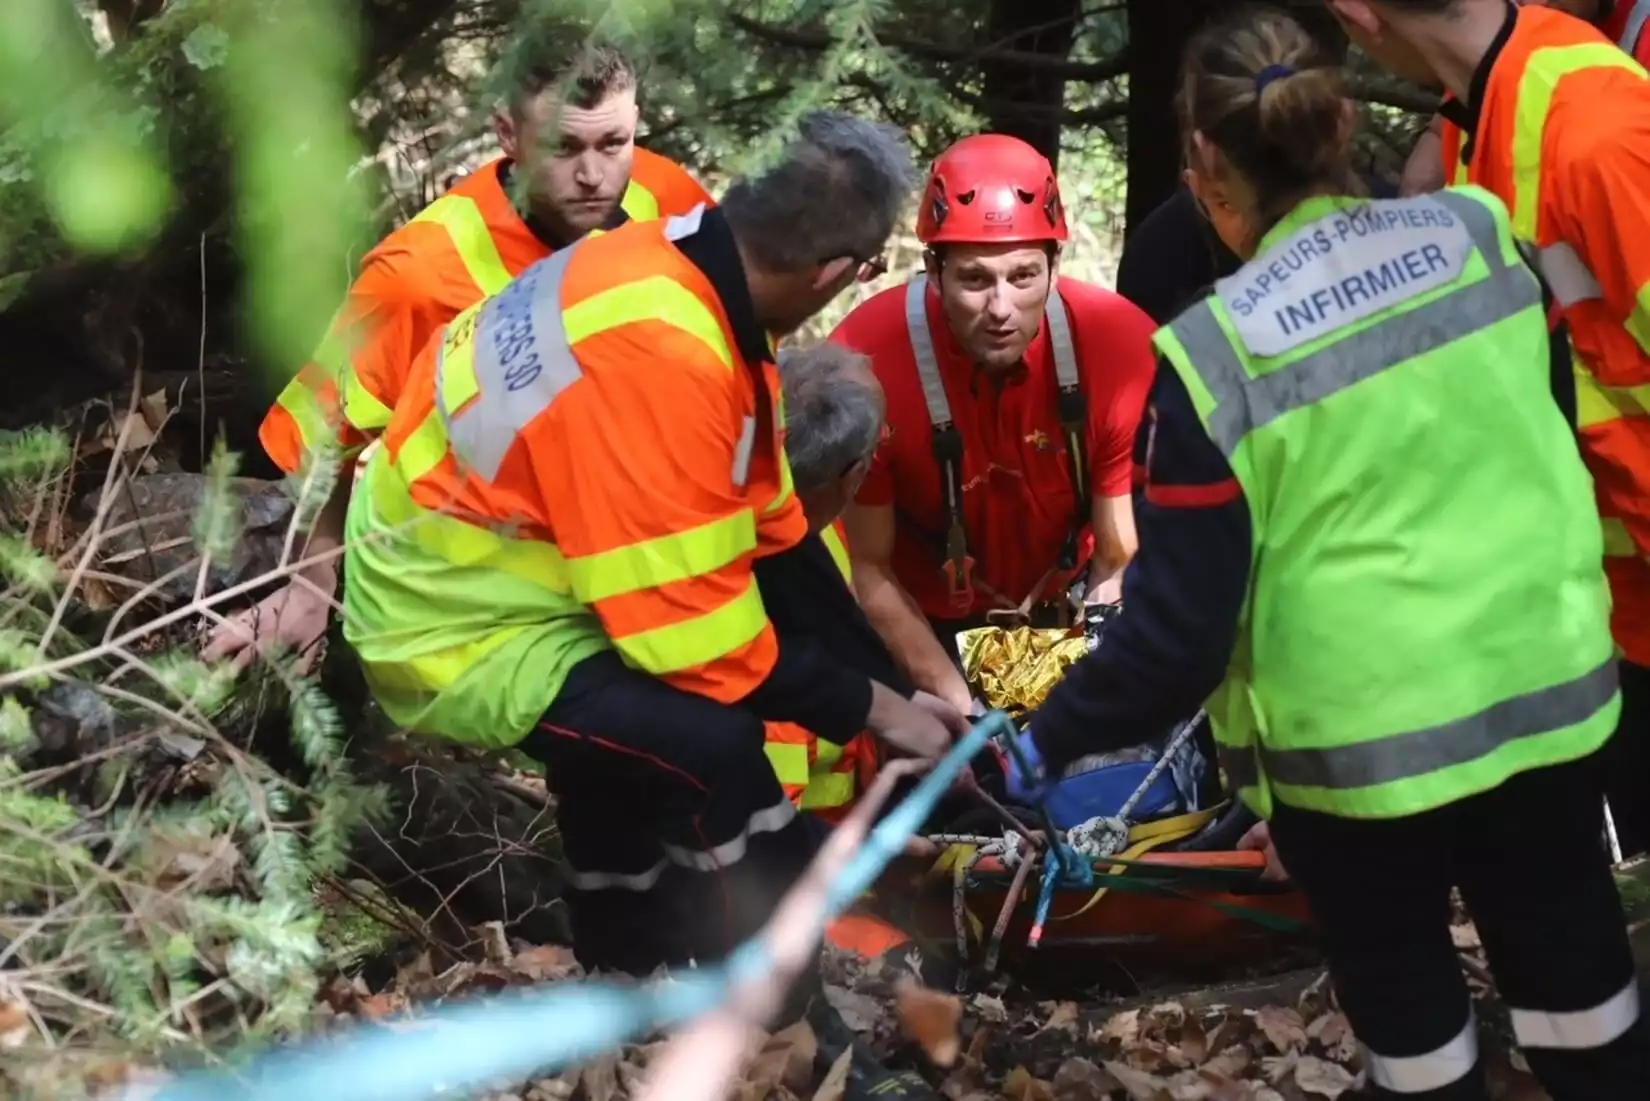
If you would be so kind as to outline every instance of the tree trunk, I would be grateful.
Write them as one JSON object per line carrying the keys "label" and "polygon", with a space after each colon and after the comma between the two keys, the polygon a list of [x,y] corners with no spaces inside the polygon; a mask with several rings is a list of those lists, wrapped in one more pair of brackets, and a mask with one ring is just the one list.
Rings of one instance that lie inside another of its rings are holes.
{"label": "tree trunk", "polygon": [[[1018,63],[988,60],[983,63],[983,106],[987,112],[989,129],[1021,138],[1039,150],[1058,169],[1066,81],[1063,76]],[[1040,4],[1014,0],[992,0],[987,23],[986,44],[993,49],[1038,53],[1058,62],[1066,60],[1072,47],[1076,22],[1082,12],[1079,0],[1055,0]]]}
{"label": "tree trunk", "polygon": [[1127,172],[1126,227],[1130,231],[1175,191],[1182,159],[1176,103],[1183,50],[1191,35],[1224,6],[1217,0],[1177,0],[1173,4],[1157,0],[1131,0],[1128,4],[1129,93],[1126,158]]}

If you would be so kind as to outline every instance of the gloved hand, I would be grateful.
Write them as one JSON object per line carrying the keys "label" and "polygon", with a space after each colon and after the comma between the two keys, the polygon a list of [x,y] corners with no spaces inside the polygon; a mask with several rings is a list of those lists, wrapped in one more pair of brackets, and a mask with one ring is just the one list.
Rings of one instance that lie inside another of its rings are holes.
{"label": "gloved hand", "polygon": [[1037,805],[1045,798],[1051,786],[1041,754],[1028,726],[1017,738],[1018,754],[1005,745],[999,750],[1006,782],[1006,793],[1010,801],[1025,806]]}

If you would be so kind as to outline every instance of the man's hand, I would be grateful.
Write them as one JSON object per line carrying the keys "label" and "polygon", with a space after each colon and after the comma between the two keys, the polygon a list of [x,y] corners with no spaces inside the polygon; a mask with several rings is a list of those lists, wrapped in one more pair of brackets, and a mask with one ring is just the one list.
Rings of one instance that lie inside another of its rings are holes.
{"label": "man's hand", "polygon": [[949,704],[925,693],[917,693],[931,703],[908,700],[879,682],[872,681],[872,705],[866,721],[873,733],[894,748],[910,756],[931,760],[941,758],[951,747],[956,724],[964,721]]}
{"label": "man's hand", "polygon": [[919,690],[911,698],[911,702],[933,716],[953,734],[958,736],[968,733],[972,724],[967,716],[970,708],[959,709],[948,701],[927,692]]}
{"label": "man's hand", "polygon": [[[298,653],[298,671],[307,672],[313,665],[318,653],[317,643],[326,633],[332,609],[330,600],[295,578],[252,608],[244,610],[213,629],[201,656],[208,663],[233,657],[236,669],[246,668],[257,655],[277,645]],[[329,595],[336,587],[336,573],[310,577],[311,583],[323,587]]]}
{"label": "man's hand", "polygon": [[1119,571],[1095,584],[1084,596],[1084,605],[1114,605],[1122,602],[1123,571]]}
{"label": "man's hand", "polygon": [[1268,822],[1260,822],[1255,825],[1241,838],[1236,847],[1238,851],[1260,851],[1265,854],[1266,868],[1261,877],[1265,881],[1278,882],[1286,880],[1289,876],[1278,856],[1270,835]]}

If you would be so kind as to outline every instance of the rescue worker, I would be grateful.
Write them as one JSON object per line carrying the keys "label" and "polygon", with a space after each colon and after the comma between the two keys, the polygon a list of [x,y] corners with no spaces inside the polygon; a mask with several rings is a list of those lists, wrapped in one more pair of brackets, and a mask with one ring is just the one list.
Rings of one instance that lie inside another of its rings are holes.
{"label": "rescue worker", "polygon": [[[710,197],[681,167],[634,145],[638,119],[636,67],[622,52],[575,26],[544,29],[525,45],[512,70],[512,93],[493,118],[503,155],[478,169],[372,249],[313,360],[286,386],[260,428],[260,439],[274,463],[292,474],[322,445],[340,445],[346,460],[336,499],[321,513],[309,534],[308,549],[317,555],[339,545],[355,453],[385,428],[413,359],[441,326],[539,260],[594,229],[688,212]],[[254,645],[284,644],[306,655],[326,631],[339,566],[336,557],[306,568],[301,576],[213,632],[204,656],[251,661]]]}
{"label": "rescue worker", "polygon": [[1540,249],[1542,268],[1567,326],[1575,362],[1581,449],[1594,479],[1605,530],[1606,571],[1612,583],[1614,637],[1624,656],[1622,734],[1612,747],[1610,807],[1622,849],[1629,854],[1650,849],[1650,411],[1650,226],[1650,78],[1641,66],[1609,45],[1599,30],[1539,5],[1517,8],[1503,0],[1331,0],[1331,6],[1353,37],[1377,63],[1408,78],[1442,84],[1464,106],[1471,140],[1464,144],[1456,177],[1486,187],[1508,204],[1519,238]]}
{"label": "rescue worker", "polygon": [[[349,505],[344,629],[385,712],[404,727],[478,746],[513,746],[543,762],[556,803],[574,948],[586,966],[647,975],[658,965],[713,961],[758,929],[813,854],[813,843],[764,754],[763,720],[795,722],[837,743],[866,728],[899,751],[930,758],[944,752],[963,717],[932,696],[908,700],[769,618],[759,562],[793,554],[807,527],[780,445],[781,404],[770,341],[796,329],[874,264],[910,191],[910,158],[902,137],[887,128],[834,113],[815,113],[769,172],[733,183],[720,206],[587,237],[528,269],[501,293],[465,311],[415,361],[393,415]],[[808,1003],[817,1034],[843,1036],[818,991],[817,975],[797,991],[792,1015]],[[855,1063],[884,1096],[933,1096],[925,1087],[913,1093],[862,1053]]]}
{"label": "rescue worker", "polygon": [[871,621],[918,686],[962,709],[972,706],[956,653],[955,633],[993,618],[1050,625],[1066,612],[1066,589],[1084,578],[1093,602],[1115,602],[1119,571],[1136,549],[1131,509],[1131,445],[1152,371],[1151,319],[1118,295],[1074,279],[1055,279],[1068,224],[1057,181],[1048,161],[1027,144],[1007,135],[985,134],[962,139],[935,160],[919,208],[916,235],[926,247],[924,276],[876,295],[847,315],[830,339],[868,355],[887,398],[889,431],[846,519],[856,590]]}
{"label": "rescue worker", "polygon": [[[1402,184],[1406,195],[1435,190],[1453,182],[1466,182],[1465,167],[1461,154],[1465,138],[1461,102],[1452,96],[1446,96],[1437,114],[1418,140],[1406,163]],[[1650,34],[1643,33],[1650,22],[1650,0],[1515,0],[1523,6],[1544,6],[1592,23],[1611,41],[1641,64],[1650,66]],[[1453,166],[1453,172],[1446,172],[1446,166]]]}
{"label": "rescue worker", "polygon": [[1205,699],[1229,785],[1265,818],[1282,862],[1308,896],[1338,993],[1378,1097],[1487,1100],[1470,1000],[1449,930],[1451,888],[1460,887],[1532,1070],[1555,1101],[1650,1097],[1650,1056],[1619,899],[1602,849],[1599,757],[1620,710],[1601,543],[1586,473],[1556,394],[1540,283],[1521,253],[1506,206],[1479,187],[1391,201],[1361,199],[1348,161],[1356,110],[1343,94],[1341,69],[1285,14],[1252,9],[1200,33],[1189,45],[1181,94],[1189,159],[1204,194],[1217,194],[1242,213],[1242,233],[1228,242],[1248,263],[1155,338],[1162,355],[1140,451],[1147,470],[1139,518],[1142,552],[1125,573],[1123,611],[1028,723],[1035,774],[1010,777],[1020,795],[1083,756],[1141,742]]}
{"label": "rescue worker", "polygon": [[[908,697],[916,691],[865,618],[851,590],[851,569],[840,517],[867,473],[885,423],[883,396],[865,358],[828,342],[804,351],[786,350],[778,361],[784,397],[786,455],[810,534],[796,554],[763,561],[763,571],[790,564],[800,567],[791,578],[774,578],[766,588],[768,613],[782,631],[788,626],[810,637],[846,663]],[[879,753],[873,738],[863,731],[841,746],[794,723],[768,723],[766,750],[784,789],[799,809],[833,824],[845,815],[877,770]]]}

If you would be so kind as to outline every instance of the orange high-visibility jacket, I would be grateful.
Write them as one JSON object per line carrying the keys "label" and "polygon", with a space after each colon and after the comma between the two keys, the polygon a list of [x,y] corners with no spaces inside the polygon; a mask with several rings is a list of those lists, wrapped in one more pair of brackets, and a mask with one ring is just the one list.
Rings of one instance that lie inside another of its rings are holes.
{"label": "orange high-visibility jacket", "polygon": [[419,358],[349,506],[344,628],[382,705],[397,723],[478,745],[512,744],[530,731],[556,697],[571,667],[598,649],[614,648],[631,665],[679,688],[727,703],[742,699],[767,680],[779,650],[752,568],[761,546],[793,547],[807,532],[780,445],[780,385],[770,349],[740,336],[716,283],[683,249],[712,228],[716,212],[701,208],[686,216],[629,225],[579,242],[532,267],[502,293],[462,313]]}
{"label": "orange high-visibility jacket", "polygon": [[[330,436],[350,452],[384,430],[413,359],[436,333],[462,310],[501,290],[510,280],[552,251],[518,214],[500,179],[501,158],[471,174],[366,254],[359,274],[314,356],[282,392],[260,427],[260,440],[270,457],[287,472],[296,471],[308,452]],[[668,159],[638,148],[621,210],[631,220],[644,221],[688,212],[710,196],[684,169]]]}
{"label": "orange high-visibility jacket", "polygon": [[1613,590],[1613,632],[1627,659],[1650,666],[1650,82],[1645,69],[1590,25],[1544,7],[1521,8],[1488,73],[1466,162],[1459,127],[1445,126],[1444,146],[1451,183],[1472,182],[1493,191],[1509,206],[1516,234],[1539,249],[1544,274],[1569,329],[1576,361],[1581,448],[1594,480],[1606,538],[1606,570]]}
{"label": "orange high-visibility jacket", "polygon": [[[870,732],[862,732],[840,747],[795,723],[771,722],[765,724],[766,751],[786,794],[801,810],[813,812],[829,821],[838,821],[852,806],[860,791],[870,783],[880,763],[876,742]],[[844,524],[839,519],[821,532],[821,537],[847,584],[852,582]]]}

